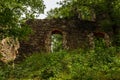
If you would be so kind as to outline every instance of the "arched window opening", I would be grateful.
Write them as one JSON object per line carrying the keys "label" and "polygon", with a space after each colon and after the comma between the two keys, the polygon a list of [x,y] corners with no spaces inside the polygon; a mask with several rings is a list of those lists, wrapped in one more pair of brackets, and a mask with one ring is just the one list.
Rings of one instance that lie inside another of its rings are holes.
{"label": "arched window opening", "polygon": [[93,33],[88,34],[90,35],[86,35],[88,36],[88,40],[90,48],[93,49],[96,47],[109,47],[111,44],[109,37],[110,36],[103,32],[95,32]]}
{"label": "arched window opening", "polygon": [[94,33],[94,38],[95,46],[98,47],[108,47],[110,44],[109,37],[106,33],[102,32],[100,32],[96,33],[98,32]]}
{"label": "arched window opening", "polygon": [[62,50],[63,48],[63,34],[59,31],[56,30],[52,32],[51,37],[51,52],[58,52]]}

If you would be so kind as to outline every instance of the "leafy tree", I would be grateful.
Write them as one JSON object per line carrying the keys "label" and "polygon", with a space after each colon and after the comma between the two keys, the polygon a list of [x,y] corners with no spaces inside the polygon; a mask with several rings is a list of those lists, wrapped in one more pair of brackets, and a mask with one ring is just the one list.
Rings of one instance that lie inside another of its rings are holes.
{"label": "leafy tree", "polygon": [[114,34],[118,36],[115,36],[115,41],[117,41],[116,45],[117,43],[118,45],[118,42],[120,38],[120,36],[118,39],[118,37],[120,34],[120,1],[118,0],[64,0],[60,2],[57,3],[61,5],[61,7],[59,8],[55,8],[55,9],[48,12],[48,18],[70,18],[79,19],[86,20],[95,21],[98,25],[98,26],[102,27],[104,31],[111,31],[109,30],[113,31]]}
{"label": "leafy tree", "polygon": [[[79,18],[85,19],[89,19],[89,17],[96,17],[96,20],[100,20],[104,18],[108,18],[112,19],[110,20],[115,19],[116,23],[119,24],[119,22],[120,16],[119,18],[120,12],[120,8],[119,10],[120,5],[120,1],[118,0],[64,0],[60,2],[57,3],[61,5],[61,7],[59,8],[55,8],[55,9],[50,11],[49,13],[48,11],[48,17],[51,17],[49,16],[56,18],[61,18],[77,16]],[[81,16],[86,16],[86,18],[84,17]]]}
{"label": "leafy tree", "polygon": [[29,34],[30,30],[29,32],[30,29],[25,25],[20,25],[24,23],[26,23],[24,22],[30,18],[34,18],[34,14],[37,13],[43,13],[44,8],[43,1],[44,0],[0,0],[0,38],[5,38],[3,37],[9,36],[22,37],[28,34]]}

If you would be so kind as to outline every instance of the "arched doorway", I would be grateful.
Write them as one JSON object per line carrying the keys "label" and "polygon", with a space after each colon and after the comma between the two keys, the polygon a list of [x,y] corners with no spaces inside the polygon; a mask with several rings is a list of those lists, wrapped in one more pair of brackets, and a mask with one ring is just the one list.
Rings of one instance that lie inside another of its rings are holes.
{"label": "arched doorway", "polygon": [[48,33],[47,37],[45,41],[46,46],[45,44],[46,47],[46,51],[49,52],[58,52],[62,50],[67,48],[66,44],[67,42],[66,37],[66,33],[63,31],[56,29],[54,29],[49,32]]}
{"label": "arched doorway", "polygon": [[62,50],[63,50],[63,36],[62,32],[55,30],[53,32],[52,30],[51,37],[51,47],[50,45],[51,49],[51,52],[58,52]]}

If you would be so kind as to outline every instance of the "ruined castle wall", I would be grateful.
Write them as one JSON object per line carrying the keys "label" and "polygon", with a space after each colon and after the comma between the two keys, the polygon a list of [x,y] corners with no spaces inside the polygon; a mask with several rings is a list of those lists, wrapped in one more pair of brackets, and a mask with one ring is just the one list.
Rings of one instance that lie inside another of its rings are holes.
{"label": "ruined castle wall", "polygon": [[95,27],[95,26],[92,22],[84,21],[75,20],[59,19],[53,19],[51,20],[47,19],[43,19],[45,20],[29,20],[28,19],[27,24],[29,24],[33,30],[33,34],[29,36],[29,40],[27,41],[21,41],[20,46],[19,52],[21,53],[25,53],[42,52],[50,52],[50,48],[51,42],[50,44],[52,31],[56,31],[54,30],[61,32],[63,36],[63,41],[64,49],[70,50],[80,48],[86,48],[84,47],[88,46],[87,40],[86,37],[87,39],[87,34],[88,34],[93,31],[94,31]]}

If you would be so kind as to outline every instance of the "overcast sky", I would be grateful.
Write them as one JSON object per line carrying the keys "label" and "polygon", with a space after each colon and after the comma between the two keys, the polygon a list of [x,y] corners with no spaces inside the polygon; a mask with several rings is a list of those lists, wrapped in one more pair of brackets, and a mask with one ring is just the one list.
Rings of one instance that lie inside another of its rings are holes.
{"label": "overcast sky", "polygon": [[59,7],[59,5],[55,3],[63,0],[43,0],[46,7],[44,14],[39,14],[41,15],[37,18],[42,19],[43,19],[48,16],[45,15],[47,15],[47,11],[48,11],[55,8],[55,7]]}

